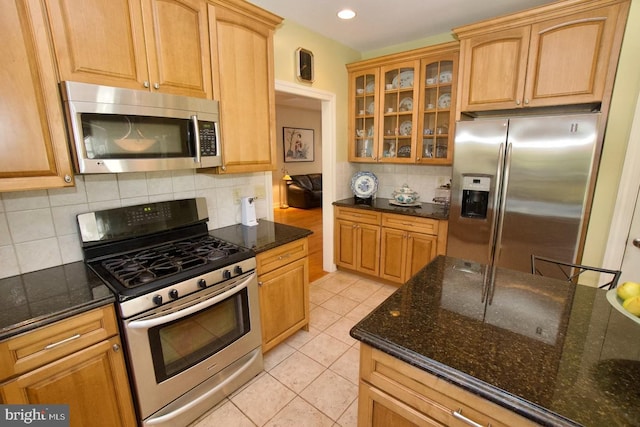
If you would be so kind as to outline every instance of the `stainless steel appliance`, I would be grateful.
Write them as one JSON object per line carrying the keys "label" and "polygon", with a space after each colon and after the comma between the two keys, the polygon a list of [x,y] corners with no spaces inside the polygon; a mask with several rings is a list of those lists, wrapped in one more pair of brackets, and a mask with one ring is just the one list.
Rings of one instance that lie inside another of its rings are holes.
{"label": "stainless steel appliance", "polygon": [[530,257],[532,253],[574,263],[580,259],[592,191],[600,115],[596,113],[578,114],[539,117],[491,118],[459,122],[456,127],[455,148],[452,183],[447,255],[470,260],[489,265],[530,272]]}
{"label": "stainless steel appliance", "polygon": [[208,234],[206,201],[200,198],[139,205],[80,214],[78,220],[86,263],[99,275],[116,294],[122,332],[127,350],[127,359],[141,426],[167,426],[186,425],[212,407],[230,393],[263,370],[255,252],[218,239]]}
{"label": "stainless steel appliance", "polygon": [[79,173],[103,173],[136,172],[213,167],[221,165],[220,117],[218,101],[66,81],[61,84],[62,95],[76,168]]}

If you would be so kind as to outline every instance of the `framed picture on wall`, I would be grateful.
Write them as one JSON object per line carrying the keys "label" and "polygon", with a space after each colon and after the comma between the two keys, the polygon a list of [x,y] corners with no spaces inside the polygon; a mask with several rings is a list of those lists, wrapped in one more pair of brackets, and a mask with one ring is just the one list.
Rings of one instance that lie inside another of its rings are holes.
{"label": "framed picture on wall", "polygon": [[310,162],[314,161],[314,130],[310,129],[295,128],[289,127],[283,127],[283,140],[284,162]]}

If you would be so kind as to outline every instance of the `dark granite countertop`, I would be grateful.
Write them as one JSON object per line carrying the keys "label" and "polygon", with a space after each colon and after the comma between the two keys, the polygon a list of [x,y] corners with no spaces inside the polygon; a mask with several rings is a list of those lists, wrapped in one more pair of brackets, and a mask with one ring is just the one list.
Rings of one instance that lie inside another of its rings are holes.
{"label": "dark granite countertop", "polygon": [[313,233],[310,230],[260,219],[257,226],[250,227],[238,224],[216,229],[210,231],[211,235],[237,245],[251,249],[258,253],[262,252],[305,237]]}
{"label": "dark granite countertop", "polygon": [[76,262],[11,277],[0,279],[0,314],[0,340],[8,338],[98,307],[113,303],[115,299],[113,294],[105,284],[82,262]]}
{"label": "dark granite countertop", "polygon": [[390,204],[391,199],[377,198],[372,199],[370,204],[358,202],[353,198],[344,199],[333,202],[333,205],[338,206],[353,208],[399,214],[427,218],[442,220],[447,220],[449,214],[448,207],[441,204],[423,203],[418,207],[410,207],[398,206]]}
{"label": "dark granite countertop", "polygon": [[351,330],[352,337],[537,422],[549,426],[639,426],[640,420],[640,325],[611,307],[603,290],[509,270],[497,269],[494,289],[482,289],[486,266],[440,255],[412,278]]}

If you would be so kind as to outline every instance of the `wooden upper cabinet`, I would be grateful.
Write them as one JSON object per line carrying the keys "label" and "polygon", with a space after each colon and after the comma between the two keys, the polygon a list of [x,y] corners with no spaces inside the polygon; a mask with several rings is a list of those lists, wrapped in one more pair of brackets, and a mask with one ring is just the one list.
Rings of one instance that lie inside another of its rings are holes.
{"label": "wooden upper cabinet", "polygon": [[506,30],[479,36],[461,41],[462,72],[461,83],[463,102],[462,111],[484,109],[509,109],[519,105],[524,91],[529,47],[530,27]]}
{"label": "wooden upper cabinet", "polygon": [[618,11],[616,7],[608,7],[574,15],[568,18],[561,18],[532,25],[530,51],[527,75],[531,77],[527,79],[524,102],[531,106],[556,105],[559,99],[564,103],[588,103],[600,101],[603,96],[613,41],[617,25],[616,20]]}
{"label": "wooden upper cabinet", "polygon": [[459,105],[461,111],[466,112],[580,104],[596,104],[608,99],[611,93],[629,4],[629,0],[587,0],[580,2],[570,1],[553,3],[549,5],[455,29],[461,44],[461,71]]}
{"label": "wooden upper cabinet", "polygon": [[213,98],[212,92],[206,2],[198,0],[45,0],[61,80],[75,81],[206,98]]}
{"label": "wooden upper cabinet", "polygon": [[3,59],[2,72],[3,77],[0,81],[0,153],[0,192],[61,187],[73,185],[73,178],[64,125],[64,118],[59,98],[54,60],[46,30],[43,11],[38,0],[0,1],[0,37],[3,41],[0,45],[0,55]]}
{"label": "wooden upper cabinet", "polygon": [[210,1],[209,10],[210,40],[214,85],[214,89],[220,102],[223,165],[218,171],[225,173],[241,173],[274,170],[276,165],[275,106],[273,43],[273,32],[282,19],[244,1],[234,0]]}

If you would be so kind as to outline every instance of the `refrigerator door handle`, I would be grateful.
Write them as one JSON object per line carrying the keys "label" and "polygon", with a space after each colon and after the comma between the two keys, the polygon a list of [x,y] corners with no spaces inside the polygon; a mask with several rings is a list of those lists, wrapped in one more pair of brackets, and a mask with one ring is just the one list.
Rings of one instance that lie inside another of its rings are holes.
{"label": "refrigerator door handle", "polygon": [[507,146],[504,169],[504,177],[503,179],[500,197],[499,217],[497,227],[495,246],[496,247],[492,264],[495,264],[500,256],[504,217],[505,216],[506,198],[509,181],[509,177],[511,164],[512,150],[513,145],[510,142]]}
{"label": "refrigerator door handle", "polygon": [[499,148],[498,159],[495,177],[496,189],[492,207],[492,223],[490,229],[491,230],[488,258],[490,264],[493,260],[493,256],[495,252],[496,242],[496,232],[498,216],[498,205],[500,198],[499,196],[501,192],[502,173],[504,166],[504,158],[505,152],[504,147],[504,143],[500,143]]}

